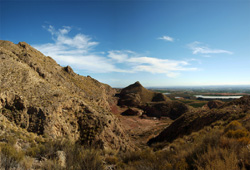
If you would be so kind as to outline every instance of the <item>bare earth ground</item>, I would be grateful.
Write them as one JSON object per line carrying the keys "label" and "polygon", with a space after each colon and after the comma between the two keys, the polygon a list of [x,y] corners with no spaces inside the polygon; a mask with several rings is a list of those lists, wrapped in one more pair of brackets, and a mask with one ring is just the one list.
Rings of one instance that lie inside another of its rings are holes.
{"label": "bare earth ground", "polygon": [[173,121],[172,119],[166,118],[157,119],[152,117],[142,118],[138,116],[124,116],[120,114],[125,111],[128,108],[124,107],[114,106],[112,108],[113,115],[114,114],[119,118],[121,126],[122,126],[126,134],[127,132],[131,138],[132,142],[136,145],[141,147],[145,146],[147,142],[150,138],[154,137],[160,133],[164,128],[170,125]]}

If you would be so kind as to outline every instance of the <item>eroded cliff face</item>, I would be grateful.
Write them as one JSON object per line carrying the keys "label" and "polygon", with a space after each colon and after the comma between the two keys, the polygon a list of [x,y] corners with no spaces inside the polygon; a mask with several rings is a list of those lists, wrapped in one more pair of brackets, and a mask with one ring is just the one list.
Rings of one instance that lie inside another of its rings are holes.
{"label": "eroded cliff face", "polygon": [[109,86],[101,83],[89,76],[86,77],[75,74],[71,67],[62,67],[55,62],[51,57],[47,57],[26,43],[22,42],[16,45],[8,41],[0,41],[0,113],[17,125],[31,132],[54,138],[64,137],[74,141],[78,141],[82,143],[97,144],[101,147],[124,150],[130,149],[132,145],[120,126],[119,121],[110,111],[110,106],[116,103],[114,98],[115,90]]}

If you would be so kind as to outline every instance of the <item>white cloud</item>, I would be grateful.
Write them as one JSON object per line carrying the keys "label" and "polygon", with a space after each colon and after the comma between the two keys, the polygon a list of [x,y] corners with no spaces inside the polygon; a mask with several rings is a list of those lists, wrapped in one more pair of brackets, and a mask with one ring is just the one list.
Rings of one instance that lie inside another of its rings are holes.
{"label": "white cloud", "polygon": [[50,32],[53,38],[54,43],[50,43],[38,45],[34,45],[35,48],[39,50],[46,55],[52,57],[59,63],[63,65],[70,65],[74,68],[87,71],[100,73],[111,72],[125,72],[117,68],[108,60],[104,57],[95,54],[91,52],[92,48],[98,44],[98,42],[93,41],[90,37],[83,34],[78,34],[70,38],[67,34],[71,31],[71,27],[65,26],[61,29],[57,30],[52,26],[50,25],[47,27],[43,27]]}
{"label": "white cloud", "polygon": [[173,38],[169,36],[164,36],[157,38],[159,39],[172,42],[174,41],[174,38]]}
{"label": "white cloud", "polygon": [[108,53],[108,57],[115,61],[116,62],[121,63],[125,62],[128,58],[128,54],[122,52],[118,50],[113,50],[115,51],[109,51]]}
{"label": "white cloud", "polygon": [[157,73],[164,74],[169,77],[175,77],[179,75],[179,71],[193,71],[198,69],[190,67],[185,67],[190,64],[186,61],[182,61],[165,59],[161,59],[150,57],[141,56],[138,54],[134,52],[129,51],[112,51],[112,57],[121,61],[125,64],[129,66],[131,72],[147,72],[155,74]]}
{"label": "white cloud", "polygon": [[62,34],[67,34],[71,31],[71,27],[67,26],[63,26],[63,29],[59,29],[59,32]]}
{"label": "white cloud", "polygon": [[53,57],[59,64],[64,65],[71,65],[74,69],[97,73],[118,72],[130,73],[145,72],[156,74],[164,74],[169,77],[175,77],[179,75],[181,71],[192,71],[197,69],[192,67],[188,67],[189,63],[188,61],[183,61],[164,59],[155,58],[151,57],[143,56],[135,52],[128,50],[113,50],[105,52],[95,52],[94,47],[100,43],[93,41],[91,37],[83,34],[78,34],[72,37],[68,36],[68,34],[72,28],[67,26],[57,30],[53,26],[49,26],[44,28],[51,33],[53,41],[55,42],[51,43],[36,45],[32,45],[46,55]]}
{"label": "white cloud", "polygon": [[203,45],[203,43],[196,41],[195,42],[188,44],[188,46],[193,52],[191,53],[196,54],[218,54],[222,53],[229,54],[233,54],[233,52],[225,50],[219,49],[212,49],[207,46],[208,45]]}
{"label": "white cloud", "polygon": [[166,74],[168,75],[166,76],[173,78],[174,78],[180,75],[180,73],[170,72]]}

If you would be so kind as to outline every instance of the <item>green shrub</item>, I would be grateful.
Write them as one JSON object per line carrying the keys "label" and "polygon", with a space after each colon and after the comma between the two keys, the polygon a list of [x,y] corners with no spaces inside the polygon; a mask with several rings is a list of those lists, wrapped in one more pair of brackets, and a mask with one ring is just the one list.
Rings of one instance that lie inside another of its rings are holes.
{"label": "green shrub", "polygon": [[118,169],[128,169],[128,170],[132,169],[139,170],[143,169],[148,170],[153,170],[155,169],[160,170],[164,170],[173,169],[172,165],[170,164],[164,156],[166,154],[160,151],[158,152],[153,152],[153,150],[149,148],[148,148],[141,151],[136,151],[124,153],[120,155],[121,159],[124,162],[122,163],[118,163],[117,165]]}
{"label": "green shrub", "polygon": [[27,155],[33,157],[41,157],[45,156],[46,148],[44,145],[40,144],[33,146],[27,149],[26,154]]}
{"label": "green shrub", "polygon": [[63,170],[63,168],[54,160],[48,160],[44,161],[41,167],[41,169],[46,170]]}
{"label": "green shrub", "polygon": [[74,145],[69,145],[66,149],[65,147],[66,159],[66,164],[67,168],[65,169],[69,169],[80,170],[84,169],[93,170],[100,170],[104,169],[103,162],[101,158],[100,153],[98,150],[91,148],[84,148],[83,146],[76,144]]}
{"label": "green shrub", "polygon": [[12,145],[8,144],[5,144],[1,145],[1,151],[0,155],[1,161],[0,160],[1,166],[1,167],[8,170],[8,169],[12,168],[16,168],[18,167],[20,162],[24,157],[24,153],[21,151],[17,151]]}

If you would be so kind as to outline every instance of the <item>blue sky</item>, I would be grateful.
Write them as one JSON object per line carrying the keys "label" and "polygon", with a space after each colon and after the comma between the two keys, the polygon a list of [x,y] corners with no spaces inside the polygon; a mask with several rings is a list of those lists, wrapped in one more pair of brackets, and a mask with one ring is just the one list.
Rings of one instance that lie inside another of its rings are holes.
{"label": "blue sky", "polygon": [[98,80],[114,87],[124,87],[138,80],[145,86],[175,86],[210,85],[250,85],[250,0],[200,0],[134,1],[37,1],[12,1],[0,0],[0,39],[7,40],[17,43],[21,41],[27,42],[45,54],[52,57],[62,66],[70,65],[77,73],[85,76],[89,75]]}

